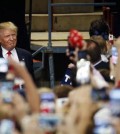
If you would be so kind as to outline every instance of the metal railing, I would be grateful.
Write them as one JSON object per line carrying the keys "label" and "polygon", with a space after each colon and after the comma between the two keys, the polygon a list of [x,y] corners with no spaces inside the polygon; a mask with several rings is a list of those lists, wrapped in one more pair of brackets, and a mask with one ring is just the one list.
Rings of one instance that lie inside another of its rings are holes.
{"label": "metal railing", "polygon": [[[51,0],[48,0],[48,45],[46,49],[46,51],[49,55],[49,65],[50,81],[50,87],[53,88],[54,86],[54,80],[55,82],[54,73],[54,66],[53,55],[52,40],[52,23],[53,25],[52,18],[53,18],[52,7],[61,7],[65,6],[63,7],[70,6],[115,6],[116,4],[115,2],[111,2],[107,3],[103,2],[104,3],[52,3]],[[32,0],[30,0],[29,15],[29,37],[31,40],[31,29],[32,13]],[[41,49],[39,49],[32,55],[36,54],[35,55],[41,52]]]}
{"label": "metal railing", "polygon": [[52,42],[51,43],[52,38],[52,34],[51,36],[52,30],[52,18],[53,18],[52,14],[53,16],[51,8],[52,7],[56,6],[54,7],[69,6],[115,6],[116,4],[115,2],[107,3],[51,3],[51,0],[48,0],[48,18],[49,16],[48,21],[48,47],[51,51],[50,55],[49,56],[49,62],[50,76],[50,84],[51,88],[54,87],[54,72],[53,57]]}
{"label": "metal railing", "polygon": [[29,18],[27,23],[28,27],[27,31],[28,29],[28,37],[30,42],[31,38],[31,32],[32,20],[32,0],[29,0]]}

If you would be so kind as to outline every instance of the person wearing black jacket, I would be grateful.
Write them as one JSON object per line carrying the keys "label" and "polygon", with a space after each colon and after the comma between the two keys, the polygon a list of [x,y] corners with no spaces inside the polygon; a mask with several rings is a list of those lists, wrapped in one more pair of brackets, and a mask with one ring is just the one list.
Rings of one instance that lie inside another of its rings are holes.
{"label": "person wearing black jacket", "polygon": [[20,61],[24,61],[24,62],[26,66],[26,67],[33,78],[34,78],[33,68],[33,64],[32,55],[29,51],[25,50],[26,49],[18,48],[16,47],[17,41],[17,29],[18,29],[14,23],[10,22],[2,22],[4,23],[0,23],[0,57],[3,58],[7,59],[8,57],[8,50],[11,54],[9,55],[15,60],[18,62]]}

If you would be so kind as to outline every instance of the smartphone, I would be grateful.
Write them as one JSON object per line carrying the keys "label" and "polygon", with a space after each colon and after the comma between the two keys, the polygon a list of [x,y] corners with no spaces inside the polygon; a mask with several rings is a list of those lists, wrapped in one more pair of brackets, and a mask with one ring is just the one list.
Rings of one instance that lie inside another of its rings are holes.
{"label": "smartphone", "polygon": [[43,92],[40,96],[40,113],[41,113],[38,119],[39,124],[41,129],[43,129],[43,131],[47,132],[51,132],[55,131],[59,121],[59,118],[57,114],[56,116],[55,109],[55,102],[56,98],[54,93],[52,92]]}
{"label": "smartphone", "polygon": [[6,59],[2,58],[0,58],[0,73],[7,73],[8,69],[8,61]]}
{"label": "smartphone", "polygon": [[0,91],[1,97],[4,103],[11,103],[12,101],[13,94],[13,90],[14,82],[10,80],[11,81],[7,80],[3,80],[5,81],[0,81]]}
{"label": "smartphone", "polygon": [[109,97],[108,93],[107,93],[105,88],[99,89],[97,89],[93,88],[91,92],[91,96],[94,101],[98,101],[103,100],[104,101],[109,100]]}
{"label": "smartphone", "polygon": [[111,51],[112,57],[111,55],[112,61],[113,64],[117,64],[118,56],[118,51],[116,47],[114,46],[112,46]]}
{"label": "smartphone", "polygon": [[40,97],[40,112],[45,113],[55,113],[55,94],[52,92],[45,92],[41,94]]}
{"label": "smartphone", "polygon": [[84,59],[80,59],[77,63],[77,69],[76,78],[76,82],[79,84],[85,84],[90,82],[90,62]]}
{"label": "smartphone", "polygon": [[61,120],[59,116],[56,114],[50,114],[46,115],[44,114],[40,114],[38,118],[39,127],[43,130],[43,132],[49,133],[50,132],[56,132],[57,128],[57,127],[59,124]]}
{"label": "smartphone", "polygon": [[110,100],[109,103],[109,107],[113,116],[118,117],[120,117],[120,89],[115,88],[117,89],[112,89],[109,93]]}
{"label": "smartphone", "polygon": [[14,122],[12,120],[8,119],[2,119],[4,120],[0,120],[0,134],[13,134],[15,126]]}

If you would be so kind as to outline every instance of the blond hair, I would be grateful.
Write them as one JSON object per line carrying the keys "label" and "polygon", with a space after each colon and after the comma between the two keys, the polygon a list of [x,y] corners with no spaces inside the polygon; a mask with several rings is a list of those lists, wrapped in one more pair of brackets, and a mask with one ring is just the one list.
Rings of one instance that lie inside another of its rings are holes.
{"label": "blond hair", "polygon": [[4,22],[0,23],[0,30],[9,29],[15,31],[17,34],[18,28],[17,27],[14,23],[10,22]]}

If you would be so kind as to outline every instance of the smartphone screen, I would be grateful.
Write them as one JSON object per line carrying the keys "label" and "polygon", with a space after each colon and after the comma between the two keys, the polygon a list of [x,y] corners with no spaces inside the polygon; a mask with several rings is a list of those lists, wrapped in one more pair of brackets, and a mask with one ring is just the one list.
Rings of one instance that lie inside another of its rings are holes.
{"label": "smartphone screen", "polygon": [[42,93],[40,98],[41,102],[44,101],[55,101],[55,97],[54,93],[50,92],[44,92],[46,93]]}
{"label": "smartphone screen", "polygon": [[2,119],[4,120],[0,120],[0,134],[13,134],[13,133],[15,126],[14,122],[12,120],[6,119]]}
{"label": "smartphone screen", "polygon": [[56,98],[54,93],[52,92],[45,92],[41,94],[40,97],[40,103],[41,101],[40,106],[40,111],[41,113],[38,119],[40,127],[40,128],[44,130],[44,132],[49,132],[47,133],[52,132],[54,132],[56,129],[60,119],[59,118],[57,114],[55,112],[55,102]]}
{"label": "smartphone screen", "polygon": [[78,84],[83,84],[91,82],[90,81],[90,62],[84,59],[80,59],[77,63],[77,67],[76,80]]}
{"label": "smartphone screen", "polygon": [[2,58],[0,58],[0,73],[6,73],[8,70],[8,61],[6,59]]}
{"label": "smartphone screen", "polygon": [[54,113],[55,111],[55,94],[52,92],[45,92],[41,94],[40,97],[40,111],[43,113]]}
{"label": "smartphone screen", "polygon": [[111,51],[112,57],[111,55],[112,61],[113,64],[117,64],[118,56],[118,51],[116,47],[112,46]]}
{"label": "smartphone screen", "polygon": [[110,98],[109,105],[109,107],[111,111],[113,116],[120,117],[120,89],[112,89],[109,94]]}
{"label": "smartphone screen", "polygon": [[5,80],[7,81],[0,81],[0,91],[3,102],[7,103],[11,103],[12,102],[13,90],[14,82],[12,81]]}

